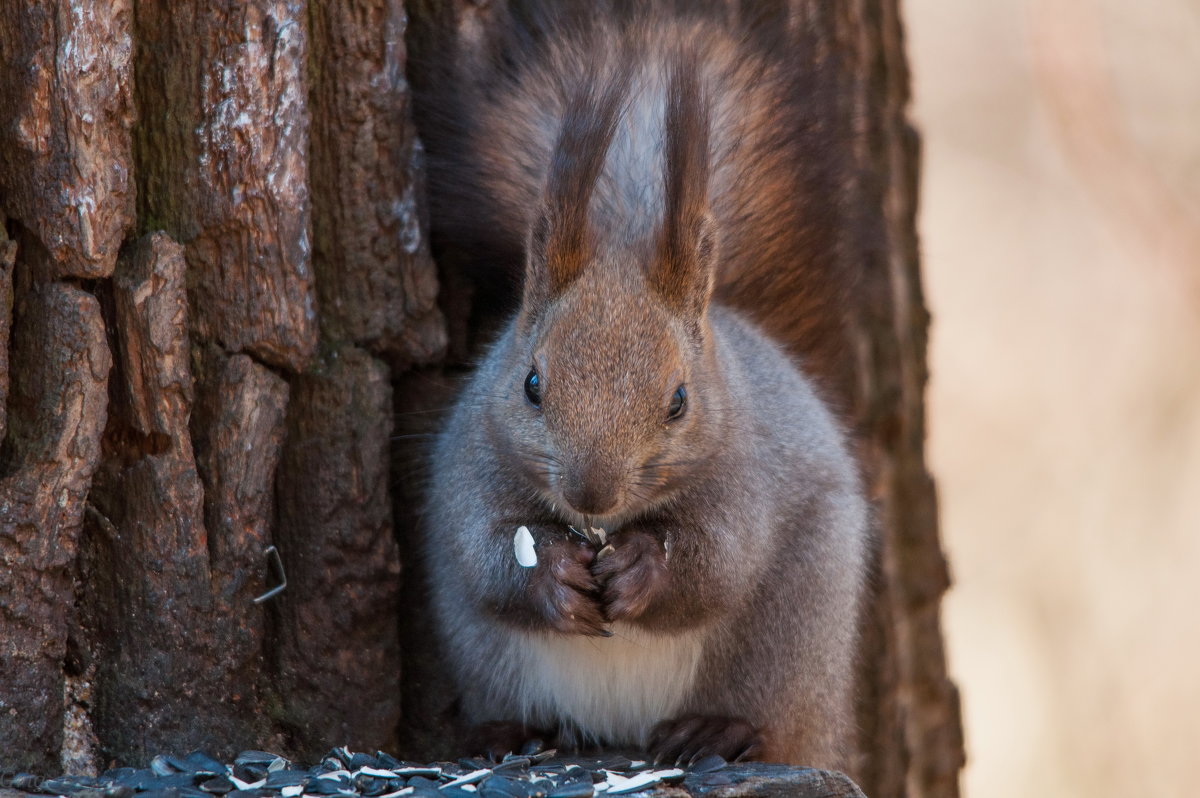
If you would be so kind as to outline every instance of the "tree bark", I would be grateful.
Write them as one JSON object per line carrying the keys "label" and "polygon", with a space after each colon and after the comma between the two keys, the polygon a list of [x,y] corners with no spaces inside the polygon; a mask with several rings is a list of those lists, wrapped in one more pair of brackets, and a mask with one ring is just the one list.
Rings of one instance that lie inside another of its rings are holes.
{"label": "tree bark", "polygon": [[107,381],[111,362],[98,302],[89,293],[62,283],[33,283],[28,277],[17,291],[10,355],[12,383],[8,401],[8,427],[0,483],[0,671],[5,675],[0,687],[0,711],[5,716],[0,728],[0,750],[10,751],[18,766],[44,766],[62,745],[63,668],[72,591],[72,572],[88,489],[100,456],[100,437],[107,417]]}
{"label": "tree bark", "polygon": [[[84,760],[141,762],[162,751],[202,747],[218,754],[259,746],[312,757],[336,743],[389,745],[398,719],[398,564],[389,496],[392,373],[438,359],[445,338],[425,231],[419,148],[408,117],[403,6],[398,0],[353,2],[86,3],[27,4],[6,0],[0,6],[0,106],[9,122],[0,129],[0,337],[3,456],[0,598],[0,748],[4,765],[50,772],[80,754],[64,750],[64,709],[71,710],[67,747],[99,739]],[[290,581],[278,598],[253,603],[274,581],[264,549],[278,546]],[[92,729],[75,730],[81,713]]]}
{"label": "tree bark", "polygon": [[[440,281],[429,251],[421,147],[410,119],[406,46],[422,47],[430,25],[450,25],[469,53],[508,12],[506,3],[416,2],[411,34],[402,0],[182,0],[174,3],[0,0],[0,228],[0,752],[0,766],[55,772],[60,761],[144,763],[154,753],[204,748],[219,756],[254,746],[310,758],[338,743],[446,756],[457,750],[450,694],[431,649],[415,552],[426,436],[453,395],[456,369],[476,331],[470,307],[490,301],[447,272]],[[845,157],[856,165],[837,202],[849,211],[836,234],[836,258],[856,279],[845,359],[831,379],[854,427],[877,507],[882,544],[861,681],[862,751],[855,774],[870,796],[954,796],[962,755],[956,692],[946,676],[937,612],[948,578],[938,541],[933,487],[923,463],[926,314],[922,304],[915,233],[917,137],[906,121],[907,73],[895,0],[792,0],[764,5],[829,65],[836,102],[822,112],[844,133]],[[277,597],[254,602],[276,582],[267,547],[279,550],[288,585]]]}
{"label": "tree bark", "polygon": [[130,157],[133,105],[130,93],[131,63],[131,15],[128,0],[55,0],[33,4],[5,0],[0,29],[0,114],[6,121],[0,136],[0,191],[7,215],[25,225],[47,253],[41,265],[43,279],[68,277],[106,277],[112,273],[119,248],[133,221],[134,189]]}
{"label": "tree bark", "polygon": [[940,599],[949,585],[949,571],[939,542],[935,488],[924,459],[928,316],[921,287],[916,223],[919,165],[919,137],[907,119],[909,77],[897,2],[869,0],[844,7],[842,19],[835,21],[835,40],[855,37],[857,44],[849,61],[854,90],[845,112],[857,120],[853,149],[860,163],[860,180],[852,187],[849,203],[861,217],[864,230],[846,231],[848,256],[863,263],[864,273],[851,308],[854,319],[853,350],[859,354],[852,370],[853,406],[863,462],[871,481],[881,537],[877,586],[863,660],[860,700],[860,765],[855,775],[870,796],[956,796],[964,755],[958,692],[948,676],[940,624]]}
{"label": "tree bark", "polygon": [[312,129],[313,163],[311,173],[314,213],[314,257],[322,325],[332,340],[351,341],[388,360],[397,372],[439,359],[445,344],[444,324],[437,306],[437,274],[429,254],[422,177],[422,150],[409,117],[409,91],[405,75],[407,19],[402,0],[314,0],[310,9],[312,49],[320,65],[310,88],[315,104]]}
{"label": "tree bark", "polygon": [[13,286],[12,281],[16,255],[16,243],[9,240],[2,215],[0,217],[0,442],[4,441],[7,430],[7,410],[9,383],[9,342],[12,322]]}
{"label": "tree bark", "polygon": [[280,600],[276,658],[280,682],[275,688],[292,736],[322,750],[338,740],[358,751],[392,737],[397,722],[400,675],[396,617],[399,610],[399,563],[391,521],[389,452],[392,400],[389,370],[384,363],[360,349],[348,345],[327,356],[319,373],[301,375],[293,383],[294,412],[288,416],[287,443],[279,474],[280,506],[275,540],[283,554],[289,585],[285,600]]}
{"label": "tree bark", "polygon": [[94,510],[80,563],[79,602],[81,613],[77,644],[85,647],[96,695],[92,715],[96,732],[111,751],[137,750],[139,745],[169,742],[194,720],[185,709],[211,697],[202,686],[211,681],[212,641],[196,627],[195,619],[212,613],[207,536],[203,520],[204,495],[188,425],[194,394],[186,323],[185,264],[181,247],[161,232],[139,240],[118,265],[111,290],[118,379],[114,379],[114,411],[107,438],[109,455],[97,475],[90,496]]}
{"label": "tree bark", "polygon": [[316,347],[317,321],[310,255],[307,159],[309,113],[306,95],[307,38],[303,2],[281,0],[244,3],[195,1],[138,4],[135,22],[137,97],[141,118],[136,137],[141,229],[166,228],[184,245],[189,267],[190,326],[196,337],[254,357],[265,364],[296,372],[306,367]]}

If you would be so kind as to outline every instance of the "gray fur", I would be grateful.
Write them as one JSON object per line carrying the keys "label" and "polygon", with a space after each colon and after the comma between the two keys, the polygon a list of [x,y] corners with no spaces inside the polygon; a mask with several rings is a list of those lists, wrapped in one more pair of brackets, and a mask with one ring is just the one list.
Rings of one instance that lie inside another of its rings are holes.
{"label": "gray fur", "polygon": [[[527,301],[483,358],[437,440],[428,502],[425,546],[439,631],[471,721],[512,720],[561,726],[565,737],[619,746],[644,745],[654,723],[691,713],[744,719],[764,733],[768,758],[824,767],[843,767],[852,737],[852,685],[868,543],[868,509],[845,435],[797,365],[752,322],[707,297],[712,280],[696,281],[698,320],[651,290],[656,232],[672,220],[662,219],[663,120],[664,71],[635,79],[622,126],[618,126],[591,210],[596,247],[579,276],[557,295]],[[516,526],[531,525],[540,551],[586,521],[611,531],[643,530],[664,545],[668,585],[644,612],[615,625],[612,639],[555,632],[530,607],[527,592],[537,569],[521,568],[512,552]],[[532,113],[512,128],[531,131],[527,149],[487,163],[487,181],[504,184],[506,164],[525,164],[544,175],[553,127]],[[565,79],[550,81],[534,68],[510,97],[495,97],[483,116],[496,120],[530,106],[540,91],[549,94],[539,109],[562,109]],[[723,208],[722,187],[738,181],[738,160],[758,168],[764,159],[718,139],[710,206]],[[603,484],[614,504],[587,518],[564,499],[564,487],[582,480]],[[695,268],[736,280],[737,264],[717,246],[715,263],[697,255]],[[664,422],[663,409],[677,383],[687,385],[687,412],[678,421]],[[541,409],[527,402],[522,385],[534,366],[545,384]],[[718,80],[712,106],[718,128],[740,99],[722,94]],[[716,238],[745,245],[727,214],[717,214]],[[511,174],[512,195],[530,172]],[[671,36],[640,36],[643,47]],[[556,49],[556,63],[580,61]],[[646,63],[664,64],[668,56],[646,55]],[[541,268],[534,257],[528,265],[532,280]],[[715,49],[727,60],[730,41]],[[704,39],[690,27],[687,41]]]}

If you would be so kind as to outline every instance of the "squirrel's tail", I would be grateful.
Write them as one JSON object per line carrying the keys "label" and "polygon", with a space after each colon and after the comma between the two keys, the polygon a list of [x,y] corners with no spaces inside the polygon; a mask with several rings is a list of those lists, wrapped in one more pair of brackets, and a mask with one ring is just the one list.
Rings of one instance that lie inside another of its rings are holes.
{"label": "squirrel's tail", "polygon": [[[846,339],[842,311],[856,275],[854,264],[846,263],[837,236],[844,225],[846,186],[856,178],[838,139],[849,135],[849,113],[829,119],[828,109],[839,108],[836,54],[805,46],[804,22],[790,18],[784,3],[604,0],[515,0],[468,8],[455,20],[450,4],[437,4],[413,35],[412,69],[418,128],[427,148],[435,248],[483,293],[499,319],[516,307],[527,236],[542,198],[562,121],[573,96],[583,91],[606,97],[607,84],[632,68],[637,88],[593,203],[602,218],[607,207],[625,204],[624,213],[609,213],[631,235],[641,234],[638,224],[659,225],[654,217],[687,209],[670,207],[672,170],[664,161],[670,156],[704,166],[674,171],[700,185],[715,221],[720,253],[714,296],[746,313],[805,364],[814,377],[836,372]],[[684,129],[667,118],[669,74],[681,63],[691,63],[704,96],[706,122]],[[676,193],[694,205],[699,192]]]}
{"label": "squirrel's tail", "polygon": [[[534,163],[533,152],[497,153],[488,143],[504,141],[505,130],[489,130],[487,117],[501,99],[509,96],[530,66],[544,60],[550,45],[565,31],[583,31],[610,17],[610,2],[539,0],[532,2],[496,2],[485,4],[427,3],[414,10],[410,37],[409,74],[413,84],[414,114],[427,157],[431,217],[435,244],[451,250],[451,257],[466,266],[473,281],[504,276],[494,287],[512,299],[518,282],[528,220],[516,225],[517,218],[534,210],[526,201],[519,208],[505,207],[504,199],[533,196],[544,178],[546,163]],[[523,160],[523,168],[508,175],[499,174],[501,156]],[[526,145],[544,151],[554,131],[545,131]],[[493,196],[496,179],[506,180],[514,189],[503,197]]]}

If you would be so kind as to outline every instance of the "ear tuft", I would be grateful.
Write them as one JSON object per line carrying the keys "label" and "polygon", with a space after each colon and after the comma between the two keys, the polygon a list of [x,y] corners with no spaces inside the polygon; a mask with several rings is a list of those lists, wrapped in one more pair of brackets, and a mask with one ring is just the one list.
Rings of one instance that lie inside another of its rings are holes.
{"label": "ear tuft", "polygon": [[541,207],[535,217],[528,239],[525,301],[540,304],[557,297],[573,283],[593,255],[593,233],[589,220],[589,207],[595,186],[604,168],[612,140],[625,110],[632,75],[628,59],[620,59],[611,67],[599,64],[592,68],[568,98],[552,153]]}
{"label": "ear tuft", "polygon": [[522,315],[528,319],[539,315],[543,307],[552,297],[551,274],[548,262],[552,223],[548,214],[542,211],[536,215],[527,240],[525,275],[522,300]]}
{"label": "ear tuft", "polygon": [[691,322],[697,322],[705,313],[712,293],[715,271],[719,255],[719,242],[716,224],[711,214],[704,212],[696,217],[686,232],[680,231],[673,247],[669,248],[660,245],[650,276],[651,286],[659,296],[673,311]]}
{"label": "ear tuft", "polygon": [[718,249],[716,224],[708,209],[709,145],[709,102],[702,87],[698,61],[694,53],[680,57],[674,65],[668,83],[664,119],[665,136],[664,217],[654,261],[650,270],[650,284],[675,311],[696,321],[704,314],[711,294]]}

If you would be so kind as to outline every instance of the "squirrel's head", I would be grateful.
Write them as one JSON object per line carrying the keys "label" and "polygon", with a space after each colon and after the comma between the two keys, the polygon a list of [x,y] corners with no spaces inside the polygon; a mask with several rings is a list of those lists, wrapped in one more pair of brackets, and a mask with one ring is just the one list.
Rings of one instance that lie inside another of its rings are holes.
{"label": "squirrel's head", "polygon": [[675,69],[665,91],[662,223],[650,234],[631,242],[610,231],[601,237],[589,217],[590,200],[621,116],[627,81],[618,77],[600,97],[591,84],[568,105],[550,169],[543,205],[535,214],[528,240],[524,289],[509,361],[511,368],[496,392],[507,407],[504,437],[538,493],[570,519],[620,520],[664,501],[706,464],[722,414],[707,313],[718,252],[716,227],[707,207],[708,122],[703,99],[693,72],[683,67]]}

